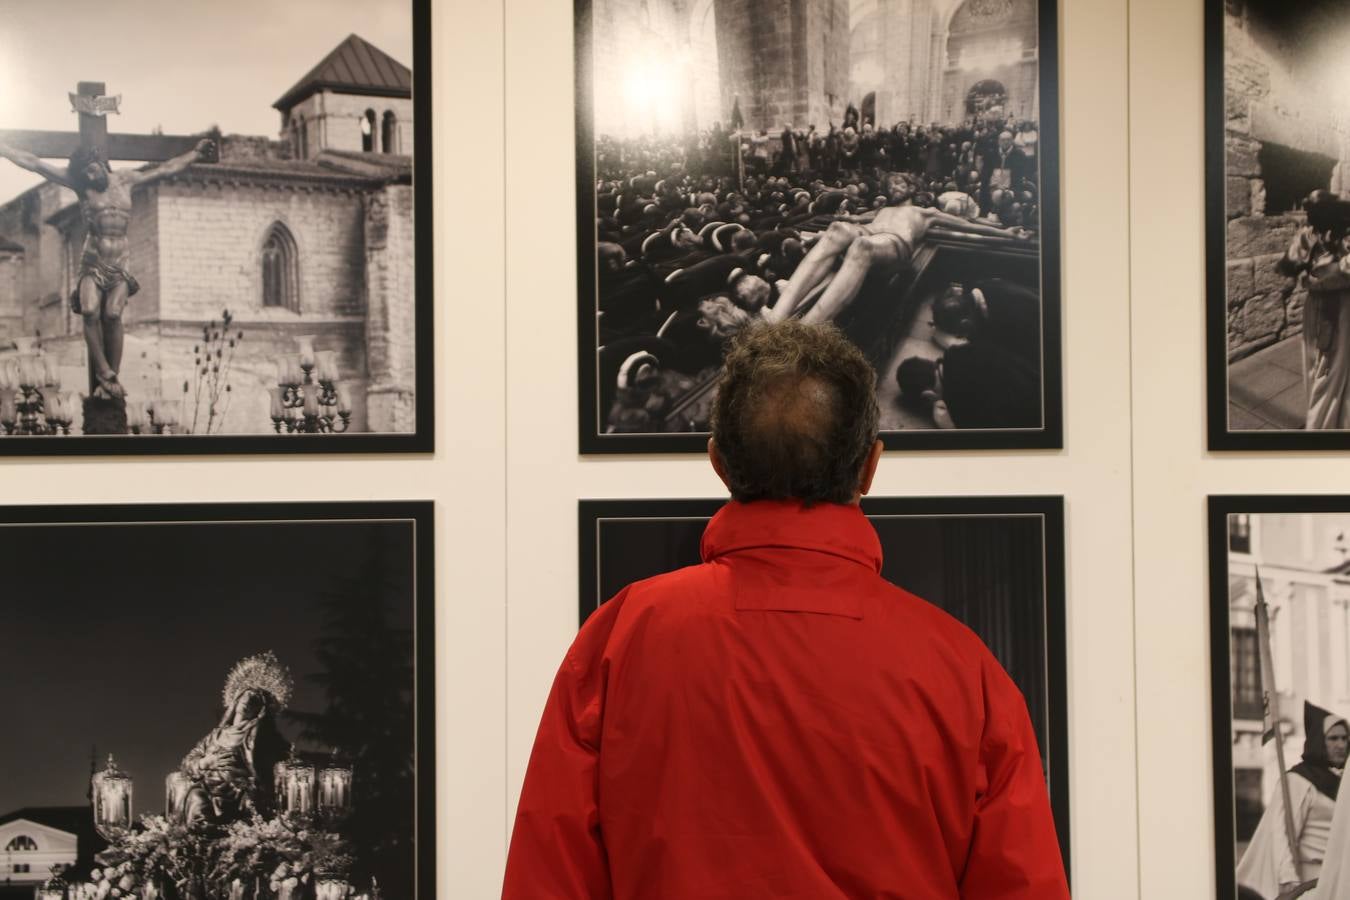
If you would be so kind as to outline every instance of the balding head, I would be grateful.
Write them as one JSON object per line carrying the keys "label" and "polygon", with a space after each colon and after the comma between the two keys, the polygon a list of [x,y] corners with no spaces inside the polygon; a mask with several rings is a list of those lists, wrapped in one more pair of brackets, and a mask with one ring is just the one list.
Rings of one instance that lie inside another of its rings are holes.
{"label": "balding head", "polygon": [[806,325],[791,319],[778,325],[757,325],[745,330],[734,340],[725,361],[713,416],[713,440],[723,475],[734,499],[745,502],[762,499],[797,499],[807,503],[851,503],[856,498],[876,440],[878,424],[874,371],[861,352],[834,327]]}

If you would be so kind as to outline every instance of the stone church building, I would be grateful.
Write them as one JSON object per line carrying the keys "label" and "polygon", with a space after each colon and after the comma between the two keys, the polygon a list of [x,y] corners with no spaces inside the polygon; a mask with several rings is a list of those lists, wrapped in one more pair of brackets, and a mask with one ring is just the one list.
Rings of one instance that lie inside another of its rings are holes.
{"label": "stone church building", "polygon": [[[131,402],[184,399],[183,422],[190,427],[193,413],[194,348],[201,343],[203,327],[229,310],[240,333],[229,378],[228,410],[215,432],[242,433],[271,431],[269,388],[278,382],[277,358],[296,354],[298,337],[313,336],[315,349],[336,351],[340,376],[351,391],[354,431],[407,432],[415,429],[415,306],[412,73],[409,68],[352,34],[277,100],[280,137],[219,135],[220,162],[195,164],[179,176],[136,189],[130,233],[130,270],[141,285],[125,311],[126,345],[120,378]],[[75,285],[85,230],[73,192],[44,182],[0,206],[0,354],[15,338],[40,334],[45,351],[57,359],[65,390],[87,390],[86,361],[80,317],[71,313],[67,300]],[[204,432],[205,408],[201,409],[197,433]]]}

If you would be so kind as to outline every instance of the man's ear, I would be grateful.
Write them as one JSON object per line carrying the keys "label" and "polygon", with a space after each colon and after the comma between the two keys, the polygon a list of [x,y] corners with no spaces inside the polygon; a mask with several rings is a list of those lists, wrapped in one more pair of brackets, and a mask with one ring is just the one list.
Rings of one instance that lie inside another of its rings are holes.
{"label": "man's ear", "polygon": [[859,496],[866,495],[870,490],[884,447],[883,443],[879,438],[874,443],[863,466],[859,486]]}
{"label": "man's ear", "polygon": [[724,485],[730,492],[730,485],[724,462],[716,446],[714,439],[709,438],[707,448],[710,461],[713,469]]}

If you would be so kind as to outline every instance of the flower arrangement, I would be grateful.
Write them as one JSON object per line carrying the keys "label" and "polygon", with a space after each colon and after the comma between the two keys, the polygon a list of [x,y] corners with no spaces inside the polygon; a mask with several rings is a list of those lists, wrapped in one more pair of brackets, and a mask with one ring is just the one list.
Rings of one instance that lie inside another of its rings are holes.
{"label": "flower arrangement", "polygon": [[179,897],[201,896],[202,861],[209,858],[214,836],[207,832],[189,830],[184,826],[171,823],[162,816],[146,816],[141,819],[141,829],[132,829],[98,855],[96,861],[103,868],[92,870],[90,880],[96,887],[93,900],[138,896],[144,893],[146,884],[174,888]]}
{"label": "flower arrangement", "polygon": [[99,867],[90,874],[94,890],[89,900],[114,900],[133,897],[154,897],[160,893],[181,898],[232,898],[275,896],[284,900],[310,894],[319,874],[349,871],[353,861],[348,845],[339,835],[325,830],[303,827],[280,818],[266,819],[256,816],[218,828],[189,828],[169,822],[161,816],[144,816],[139,829],[130,831],[97,856]]}
{"label": "flower arrangement", "polygon": [[236,882],[266,884],[272,892],[282,896],[290,896],[298,887],[311,885],[318,873],[349,870],[353,861],[345,841],[338,834],[318,829],[298,827],[281,818],[265,820],[256,816],[229,825],[218,841],[208,882],[219,889],[228,887]]}

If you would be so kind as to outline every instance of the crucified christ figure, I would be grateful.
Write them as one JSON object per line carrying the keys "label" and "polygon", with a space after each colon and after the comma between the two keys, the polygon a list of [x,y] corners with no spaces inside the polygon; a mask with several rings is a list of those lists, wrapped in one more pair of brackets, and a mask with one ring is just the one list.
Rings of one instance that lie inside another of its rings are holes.
{"label": "crucified christ figure", "polygon": [[72,155],[64,171],[27,152],[0,143],[0,156],[76,193],[87,231],[76,286],[70,297],[71,309],[81,316],[89,358],[91,395],[107,399],[123,399],[126,392],[118,380],[124,341],[122,314],[129,297],[137,292],[140,286],[127,269],[129,254],[128,228],[132,211],[132,192],[135,187],[180,173],[210,152],[212,141],[203,139],[193,150],[151,168],[137,171],[112,171],[106,159],[96,151],[83,145]]}
{"label": "crucified christ figure", "polygon": [[[962,233],[1027,239],[1032,233],[1022,228],[1004,228],[982,224],[932,208],[918,207],[912,204],[915,188],[913,181],[903,173],[894,173],[887,180],[891,205],[856,216],[842,216],[832,223],[799,265],[775,305],[762,313],[769,321],[784,321],[823,284],[825,289],[817,301],[800,318],[807,323],[831,321],[855,299],[871,269],[879,267],[896,267],[909,261],[934,224]],[[843,260],[836,273],[834,266],[842,255]]]}

